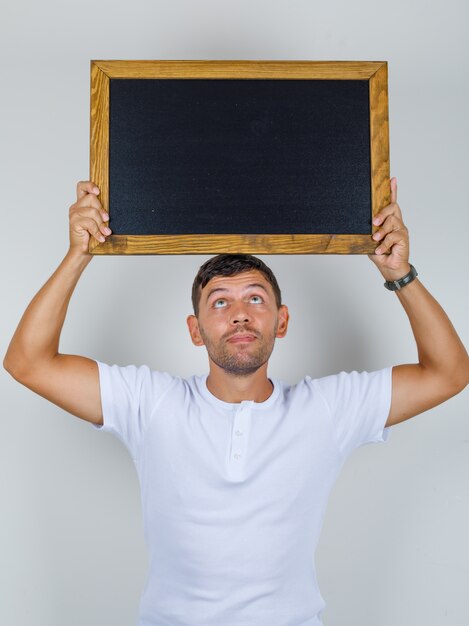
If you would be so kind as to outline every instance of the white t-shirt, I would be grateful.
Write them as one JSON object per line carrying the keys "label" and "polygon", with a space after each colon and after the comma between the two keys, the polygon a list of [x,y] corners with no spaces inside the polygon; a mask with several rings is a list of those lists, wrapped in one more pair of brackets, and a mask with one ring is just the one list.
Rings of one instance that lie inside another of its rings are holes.
{"label": "white t-shirt", "polygon": [[265,402],[228,403],[215,397],[206,386],[207,374],[186,379],[142,366],[111,366],[98,362],[104,425],[95,428],[113,433],[124,443],[134,461],[140,484],[145,536],[150,558],[148,577],[140,603],[139,626],[319,626],[325,604],[317,584],[314,556],[331,488],[346,458],[354,449],[366,443],[386,441],[390,428],[384,428],[391,404],[392,367],[372,372],[346,372],[317,379],[307,376],[294,386],[270,377],[275,389]]}

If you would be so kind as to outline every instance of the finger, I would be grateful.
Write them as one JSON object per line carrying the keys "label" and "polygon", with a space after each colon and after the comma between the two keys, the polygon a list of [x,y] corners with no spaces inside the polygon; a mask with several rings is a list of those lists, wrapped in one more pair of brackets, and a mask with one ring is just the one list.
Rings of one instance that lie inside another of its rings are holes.
{"label": "finger", "polygon": [[80,218],[89,218],[94,219],[101,231],[107,235],[111,232],[108,226],[105,222],[108,217],[107,214],[95,208],[90,208],[86,207],[75,211],[72,215],[76,215]]}
{"label": "finger", "polygon": [[70,222],[72,227],[79,226],[81,222],[91,219],[96,223],[98,229],[106,236],[111,234],[111,231],[106,222],[109,218],[108,214],[103,211],[99,208],[87,205],[81,207],[80,204],[88,201],[87,198],[94,198],[94,202],[101,208],[101,205],[94,195],[90,194],[70,208]]}
{"label": "finger", "polygon": [[379,240],[383,238],[387,234],[394,231],[405,228],[405,227],[401,219],[394,215],[389,215],[385,220],[381,227],[373,234],[372,238],[375,240]]}
{"label": "finger", "polygon": [[76,215],[71,221],[71,227],[78,235],[82,235],[84,231],[88,232],[92,236],[101,243],[105,241],[105,236],[100,230],[98,223],[94,219],[87,217]]}
{"label": "finger", "polygon": [[399,205],[395,203],[391,203],[385,207],[374,216],[373,221],[373,225],[379,225],[383,223],[385,219],[392,215],[397,217],[402,220],[402,216],[401,211]]}
{"label": "finger", "polygon": [[394,177],[390,179],[391,193],[391,203],[397,203],[397,179],[398,178]]}
{"label": "finger", "polygon": [[95,194],[99,194],[100,192],[99,188],[91,181],[79,181],[77,184],[77,201],[86,195],[90,193]]}
{"label": "finger", "polygon": [[104,213],[102,205],[100,201],[96,195],[90,193],[85,195],[73,205],[69,209],[74,211],[78,210],[79,211],[83,209],[89,208],[93,208]]}
{"label": "finger", "polygon": [[380,242],[379,246],[375,249],[375,254],[385,254],[389,252],[394,245],[402,245],[404,248],[408,246],[408,240],[406,235],[403,231],[395,231],[389,234]]}

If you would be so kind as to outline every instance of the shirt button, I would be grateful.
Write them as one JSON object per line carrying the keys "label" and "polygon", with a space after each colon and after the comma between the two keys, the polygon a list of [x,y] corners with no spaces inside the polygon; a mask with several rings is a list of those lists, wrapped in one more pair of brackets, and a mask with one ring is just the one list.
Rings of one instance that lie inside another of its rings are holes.
{"label": "shirt button", "polygon": [[241,458],[241,454],[235,453],[234,456],[235,459],[237,459]]}
{"label": "shirt button", "polygon": [[236,430],[235,433],[237,436],[241,436],[243,433],[242,431],[238,430]]}

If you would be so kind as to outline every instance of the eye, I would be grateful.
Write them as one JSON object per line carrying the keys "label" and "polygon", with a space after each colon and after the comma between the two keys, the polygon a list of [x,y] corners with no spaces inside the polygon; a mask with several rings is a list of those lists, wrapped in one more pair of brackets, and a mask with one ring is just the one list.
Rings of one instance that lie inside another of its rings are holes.
{"label": "eye", "polygon": [[263,302],[263,298],[262,300],[261,296],[258,295],[254,295],[250,297],[251,301],[253,298],[258,298],[260,302]]}
{"label": "eye", "polygon": [[222,302],[223,303],[227,301],[223,299],[217,299],[214,303],[214,305],[213,303],[214,308],[222,308],[218,306],[217,307],[218,303]]}

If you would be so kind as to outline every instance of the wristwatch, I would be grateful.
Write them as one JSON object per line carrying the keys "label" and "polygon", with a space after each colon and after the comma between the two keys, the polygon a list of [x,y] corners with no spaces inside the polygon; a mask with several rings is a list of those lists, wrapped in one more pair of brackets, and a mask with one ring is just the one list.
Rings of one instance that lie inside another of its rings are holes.
{"label": "wristwatch", "polygon": [[409,273],[399,279],[392,281],[386,281],[384,284],[385,288],[392,291],[400,290],[415,279],[418,275],[417,271],[413,265],[409,263],[410,267]]}

